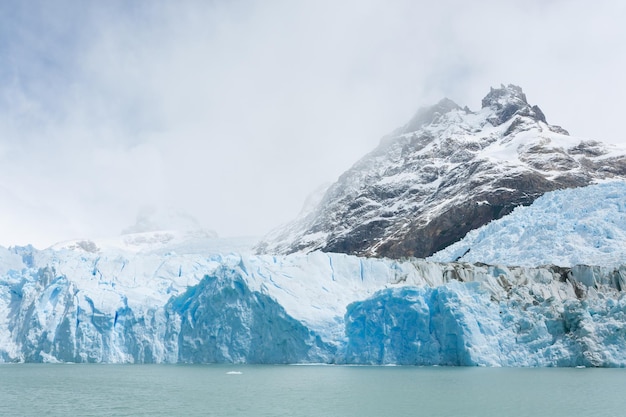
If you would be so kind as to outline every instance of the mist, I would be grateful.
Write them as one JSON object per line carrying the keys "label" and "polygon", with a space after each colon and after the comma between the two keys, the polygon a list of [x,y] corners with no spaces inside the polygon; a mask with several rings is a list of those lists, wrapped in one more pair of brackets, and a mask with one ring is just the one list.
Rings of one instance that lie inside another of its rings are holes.
{"label": "mist", "polygon": [[260,236],[296,216],[308,195],[322,184],[331,182],[377,144],[381,137],[407,122],[417,109],[447,97],[476,111],[491,86],[511,83],[522,86],[530,103],[539,105],[550,123],[564,126],[572,135],[626,145],[621,122],[621,97],[626,96],[626,56],[620,53],[626,40],[626,5],[617,1],[527,1],[441,2],[401,1],[238,1],[111,1],[2,2],[0,12],[0,246],[32,244],[41,248],[68,239],[116,235],[135,222],[136,215],[146,207],[172,208],[186,212],[221,236]]}

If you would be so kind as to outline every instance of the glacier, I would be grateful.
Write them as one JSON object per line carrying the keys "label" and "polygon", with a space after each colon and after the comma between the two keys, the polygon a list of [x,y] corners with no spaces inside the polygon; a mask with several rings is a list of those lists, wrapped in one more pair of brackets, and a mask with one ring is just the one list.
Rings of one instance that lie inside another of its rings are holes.
{"label": "glacier", "polygon": [[440,262],[458,261],[527,266],[547,264],[554,264],[562,266],[572,266],[578,264],[599,264],[607,266],[618,266],[626,260],[626,181],[609,181],[585,187],[549,192],[540,197],[531,206],[519,206],[510,214],[469,232],[459,241],[436,253],[427,259]]}
{"label": "glacier", "polygon": [[398,260],[363,258],[342,254],[317,252],[276,256],[250,254],[245,243],[202,237],[185,244],[187,238],[172,232],[148,232],[107,240],[75,241],[40,250],[30,247],[0,248],[0,362],[187,363],[311,363],[498,366],[626,366],[626,297],[626,266],[503,266],[461,262],[443,263],[417,259]]}

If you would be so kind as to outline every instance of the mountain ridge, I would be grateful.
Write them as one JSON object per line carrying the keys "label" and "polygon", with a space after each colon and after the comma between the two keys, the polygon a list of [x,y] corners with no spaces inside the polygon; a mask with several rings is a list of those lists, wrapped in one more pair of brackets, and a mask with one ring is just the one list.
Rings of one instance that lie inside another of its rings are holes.
{"label": "mountain ridge", "polygon": [[626,150],[595,141],[572,137],[563,127],[547,124],[545,115],[538,106],[529,104],[520,86],[510,85],[492,88],[482,101],[482,108],[476,113],[445,98],[431,107],[421,108],[408,123],[382,139],[379,146],[359,160],[330,187],[316,208],[307,214],[272,232],[256,246],[257,252],[283,254],[318,250],[365,256],[398,258],[405,257],[426,257],[461,239],[467,232],[508,214],[517,206],[526,206],[548,191],[585,186],[600,180],[626,177]]}

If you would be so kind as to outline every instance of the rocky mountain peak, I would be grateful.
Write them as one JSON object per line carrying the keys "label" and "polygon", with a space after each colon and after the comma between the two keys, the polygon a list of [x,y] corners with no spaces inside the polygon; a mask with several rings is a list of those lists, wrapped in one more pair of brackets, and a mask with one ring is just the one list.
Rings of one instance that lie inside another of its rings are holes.
{"label": "rocky mountain peak", "polygon": [[537,121],[547,123],[545,116],[538,106],[530,106],[521,87],[511,84],[507,86],[501,85],[501,88],[491,88],[489,92],[482,101],[482,108],[491,108],[494,112],[494,117],[488,119],[492,125],[498,126],[506,122],[517,115],[529,117]]}
{"label": "rocky mountain peak", "polygon": [[430,124],[437,123],[441,120],[442,116],[454,110],[461,110],[461,107],[453,101],[447,98],[444,98],[434,105],[420,108],[414,116],[402,129],[402,133],[408,133],[416,131],[425,126]]}
{"label": "rocky mountain peak", "polygon": [[521,87],[511,84],[507,86],[501,84],[500,88],[495,88],[491,87],[489,92],[482,101],[482,108],[491,107],[500,108],[504,105],[511,103],[512,104],[517,104],[521,106],[528,105],[527,99]]}

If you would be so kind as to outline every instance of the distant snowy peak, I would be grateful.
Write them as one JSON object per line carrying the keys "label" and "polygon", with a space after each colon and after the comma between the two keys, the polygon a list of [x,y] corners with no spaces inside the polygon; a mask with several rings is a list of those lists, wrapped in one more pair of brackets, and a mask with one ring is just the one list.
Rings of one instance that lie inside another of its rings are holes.
{"label": "distant snowy peak", "polygon": [[261,253],[287,253],[318,250],[369,256],[402,257],[426,257],[461,239],[467,232],[508,214],[517,206],[528,205],[548,191],[585,186],[600,180],[626,177],[626,150],[587,139],[572,137],[561,127],[548,124],[542,111],[536,105],[530,105],[520,87],[509,85],[491,89],[483,100],[481,109],[475,112],[446,98],[432,107],[420,109],[408,123],[383,139],[379,146],[360,160],[331,186],[315,209],[269,235],[256,249]]}
{"label": "distant snowy peak", "polygon": [[63,242],[54,245],[48,249],[59,253],[68,252],[82,252],[110,256],[120,255],[128,256],[152,254],[157,255],[167,255],[172,253],[185,254],[205,254],[230,253],[251,254],[255,243],[259,241],[257,237],[241,237],[221,238],[201,232],[191,231],[163,230],[161,231],[125,234],[120,236],[94,239],[80,239]]}
{"label": "distant snowy peak", "polygon": [[217,233],[202,226],[197,219],[188,213],[171,207],[161,209],[154,207],[144,207],[137,216],[136,223],[122,231],[122,234],[131,234],[151,232],[172,231],[186,232],[187,234],[200,235],[207,237],[217,237]]}
{"label": "distant snowy peak", "polygon": [[108,252],[133,253],[165,253],[169,251],[178,250],[195,253],[205,247],[207,251],[215,250],[216,245],[223,246],[222,251],[228,252],[231,248],[243,253],[250,252],[252,245],[250,238],[220,239],[216,232],[204,227],[191,215],[183,211],[172,208],[160,209],[153,207],[145,207],[139,213],[135,224],[123,230],[121,235],[103,238],[87,239],[77,239],[58,243],[52,246],[52,250],[60,251],[64,250],[103,254]]}

